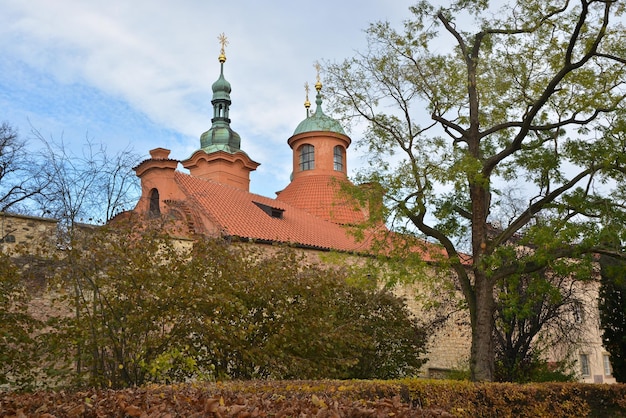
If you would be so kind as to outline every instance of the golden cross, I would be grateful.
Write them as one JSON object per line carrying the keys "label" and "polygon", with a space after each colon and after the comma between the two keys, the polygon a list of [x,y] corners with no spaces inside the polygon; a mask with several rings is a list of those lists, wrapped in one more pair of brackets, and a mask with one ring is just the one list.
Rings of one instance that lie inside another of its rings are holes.
{"label": "golden cross", "polygon": [[320,83],[320,76],[321,66],[317,60],[314,64],[314,68],[315,68],[317,73],[316,78],[316,82],[319,83]]}
{"label": "golden cross", "polygon": [[308,82],[305,82],[304,86],[306,94],[306,100],[308,101],[309,90],[309,86]]}
{"label": "golden cross", "polygon": [[228,40],[224,33],[221,33],[218,37],[219,43],[220,41],[221,47],[220,54],[223,55],[225,55],[225,46],[228,45]]}

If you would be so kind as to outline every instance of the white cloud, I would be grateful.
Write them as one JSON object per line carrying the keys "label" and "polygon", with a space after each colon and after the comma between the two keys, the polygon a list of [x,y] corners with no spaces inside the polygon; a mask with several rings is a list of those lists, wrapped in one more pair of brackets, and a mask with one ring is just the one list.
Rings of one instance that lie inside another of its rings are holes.
{"label": "white cloud", "polygon": [[[11,123],[23,125],[26,117],[45,126],[38,126],[39,130],[58,129],[84,139],[84,131],[123,147],[132,141],[137,152],[145,153],[154,146],[171,147],[173,158],[185,158],[198,147],[200,134],[210,127],[211,109],[211,86],[219,74],[217,35],[224,31],[229,38],[225,76],[233,85],[231,116],[233,128],[242,135],[242,146],[251,157],[262,164],[261,173],[285,177],[266,187],[274,191],[285,186],[291,167],[291,152],[286,141],[304,115],[304,81],[315,81],[314,60],[341,60],[364,48],[364,28],[377,19],[389,19],[398,24],[407,17],[412,0],[317,1],[313,2],[234,0],[227,2],[183,0],[110,0],[106,2],[91,0],[0,0],[0,52],[30,69],[29,74],[6,74],[0,78],[0,103],[12,107],[7,116],[19,119]],[[41,78],[57,87],[40,88]],[[52,108],[42,113],[42,103]],[[20,69],[20,64],[2,67]],[[152,137],[161,131],[163,137]]]}

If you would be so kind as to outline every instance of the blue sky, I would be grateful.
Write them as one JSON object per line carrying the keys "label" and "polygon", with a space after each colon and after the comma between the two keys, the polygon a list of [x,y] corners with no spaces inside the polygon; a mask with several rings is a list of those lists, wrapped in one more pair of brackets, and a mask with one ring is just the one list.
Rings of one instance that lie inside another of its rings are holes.
{"label": "blue sky", "polygon": [[[399,28],[414,0],[272,1],[242,0],[132,0],[0,0],[0,110],[0,119],[16,127],[23,138],[31,138],[31,127],[76,149],[89,138],[96,143],[104,142],[112,153],[130,146],[136,153],[147,156],[150,149],[160,147],[172,149],[171,158],[184,159],[199,147],[199,136],[211,126],[211,85],[219,75],[219,34],[224,32],[230,41],[226,51],[225,77],[232,85],[231,127],[242,136],[241,148],[262,165],[251,176],[251,191],[271,197],[288,184],[291,170],[291,151],[286,142],[304,116],[304,82],[315,83],[314,61],[340,61],[365,48],[365,28],[373,21],[388,20]],[[363,157],[356,153],[353,146],[349,151],[348,167],[350,171],[363,163]],[[30,145],[35,149],[37,142],[30,139]]]}

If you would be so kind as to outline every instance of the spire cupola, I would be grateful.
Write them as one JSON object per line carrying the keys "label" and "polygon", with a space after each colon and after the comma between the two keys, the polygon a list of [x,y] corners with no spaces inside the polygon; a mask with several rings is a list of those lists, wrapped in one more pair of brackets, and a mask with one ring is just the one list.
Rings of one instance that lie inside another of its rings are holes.
{"label": "spire cupola", "polygon": [[225,47],[228,43],[226,36],[222,33],[218,38],[221,44],[221,49],[218,59],[220,63],[220,76],[212,85],[213,96],[211,102],[213,106],[213,110],[212,127],[207,131],[201,135],[201,148],[208,153],[216,151],[223,151],[233,153],[240,151],[241,138],[230,126],[229,110],[231,103],[230,94],[232,90],[231,85],[224,77],[224,64],[226,60]]}
{"label": "spire cupola", "polygon": [[345,135],[345,132],[338,121],[324,114],[322,107],[322,93],[321,95],[322,84],[320,80],[320,71],[321,67],[319,63],[315,63],[315,67],[317,71],[317,79],[314,86],[317,92],[316,97],[316,110],[311,116],[309,112],[310,103],[308,99],[308,83],[305,84],[306,94],[305,109],[306,107],[306,119],[301,122],[297,127],[293,135],[296,135],[304,132],[323,131],[333,132]]}
{"label": "spire cupola", "polygon": [[222,33],[218,38],[221,44],[220,54],[218,58],[220,65],[220,74],[218,79],[212,86],[213,96],[211,101],[214,111],[211,128],[200,136],[201,148],[197,150],[187,159],[181,162],[184,168],[188,169],[191,176],[214,181],[244,190],[249,191],[250,175],[260,164],[252,160],[240,147],[241,140],[239,135],[231,129],[229,114],[231,86],[224,76],[224,65],[226,61],[225,46],[229,43]]}
{"label": "spire cupola", "polygon": [[347,175],[347,150],[351,142],[338,121],[324,114],[322,110],[322,83],[320,79],[320,65],[316,62],[317,79],[314,85],[316,92],[316,109],[312,115],[309,111],[310,103],[308,99],[308,83],[305,84],[306,96],[305,105],[307,117],[298,126],[287,142],[292,150],[292,160],[293,168],[290,185],[278,193],[277,199],[328,221],[339,224],[358,224],[364,220],[364,212],[342,193],[342,186],[351,184]]}
{"label": "spire cupola", "polygon": [[321,67],[318,62],[314,65],[317,72],[317,80],[314,86],[317,92],[316,97],[316,108],[314,113],[310,114],[310,103],[308,98],[309,84],[305,83],[306,98],[304,103],[307,116],[297,127],[294,133],[287,141],[293,152],[293,163],[292,182],[301,177],[321,175],[327,177],[347,178],[346,151],[352,141],[346,134],[338,121],[326,115],[322,110],[322,83],[320,79],[320,71]]}

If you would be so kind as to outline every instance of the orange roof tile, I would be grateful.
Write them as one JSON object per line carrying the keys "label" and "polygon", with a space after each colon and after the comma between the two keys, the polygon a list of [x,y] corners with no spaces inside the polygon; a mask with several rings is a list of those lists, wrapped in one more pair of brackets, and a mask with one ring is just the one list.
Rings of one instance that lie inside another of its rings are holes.
{"label": "orange roof tile", "polygon": [[344,225],[356,225],[362,223],[366,220],[366,216],[362,210],[354,203],[349,202],[349,196],[347,196],[341,191],[342,181],[349,184],[348,180],[343,180],[325,175],[310,175],[296,178],[282,191],[278,195],[277,200],[291,205],[306,211],[313,215],[331,222]]}
{"label": "orange roof tile", "polygon": [[[224,234],[244,238],[277,242],[291,243],[324,249],[333,249],[347,251],[365,251],[370,245],[365,242],[359,242],[349,234],[346,228],[323,219],[283,201],[269,198],[209,180],[194,177],[177,171],[174,178],[176,182],[187,197],[186,205],[196,209],[196,213],[209,219],[221,229]],[[273,217],[256,204],[272,208],[282,213],[282,217]]]}

